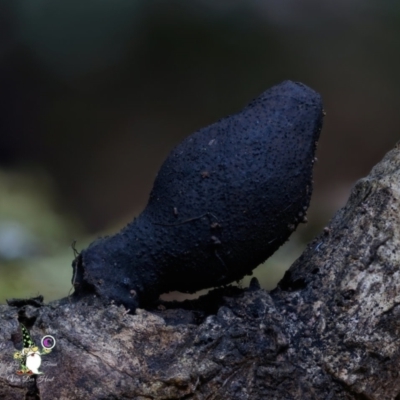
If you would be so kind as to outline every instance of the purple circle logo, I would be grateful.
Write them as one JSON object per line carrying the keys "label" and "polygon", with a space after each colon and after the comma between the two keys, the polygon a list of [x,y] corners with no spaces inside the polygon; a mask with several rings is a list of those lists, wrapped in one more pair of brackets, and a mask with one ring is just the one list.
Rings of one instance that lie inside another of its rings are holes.
{"label": "purple circle logo", "polygon": [[54,348],[56,341],[54,337],[50,335],[47,335],[43,337],[41,341],[42,347],[49,350],[50,349]]}

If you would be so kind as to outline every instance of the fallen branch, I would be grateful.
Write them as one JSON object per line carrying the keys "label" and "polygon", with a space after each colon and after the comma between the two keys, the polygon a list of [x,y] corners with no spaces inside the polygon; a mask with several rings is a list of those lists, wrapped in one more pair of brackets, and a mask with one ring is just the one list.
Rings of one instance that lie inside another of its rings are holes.
{"label": "fallen branch", "polygon": [[[0,307],[0,398],[5,399],[167,399],[360,399],[398,400],[400,396],[399,364],[400,360],[400,150],[396,147],[369,174],[355,185],[347,205],[337,213],[323,233],[313,241],[290,269],[274,291],[270,292],[260,289],[254,279],[249,289],[228,288],[216,290],[198,300],[175,304],[161,304],[154,310],[137,309],[133,315],[122,306],[107,305],[92,294],[75,302],[63,299],[44,306],[40,297],[26,302],[16,301]],[[45,335],[55,336],[57,343],[52,352],[44,357],[41,369],[46,374],[25,377],[14,374],[19,365],[13,359],[13,354],[21,345],[21,335],[18,321],[25,325],[36,342]]]}

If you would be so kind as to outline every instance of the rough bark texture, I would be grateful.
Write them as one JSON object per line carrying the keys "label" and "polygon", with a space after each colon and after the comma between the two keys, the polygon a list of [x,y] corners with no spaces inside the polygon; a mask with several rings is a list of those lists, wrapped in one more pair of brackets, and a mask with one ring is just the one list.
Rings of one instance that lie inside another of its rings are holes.
{"label": "rough bark texture", "polygon": [[[105,305],[93,296],[71,304],[67,299],[41,306],[39,301],[0,307],[2,322],[0,326],[0,398],[9,399],[243,399],[400,399],[399,367],[400,363],[400,150],[395,148],[367,176],[356,184],[347,205],[338,212],[324,232],[310,244],[304,253],[290,269],[275,291],[269,292],[259,289],[255,281],[248,290],[230,288],[220,289],[197,301],[177,305],[163,304],[156,310],[137,310],[135,315],[128,314],[123,306]],[[12,357],[18,343],[18,318],[30,329],[32,338],[38,340],[45,334],[52,334],[57,340],[56,348],[42,360],[49,362],[40,369],[46,374],[26,381],[12,372],[18,368]]]}

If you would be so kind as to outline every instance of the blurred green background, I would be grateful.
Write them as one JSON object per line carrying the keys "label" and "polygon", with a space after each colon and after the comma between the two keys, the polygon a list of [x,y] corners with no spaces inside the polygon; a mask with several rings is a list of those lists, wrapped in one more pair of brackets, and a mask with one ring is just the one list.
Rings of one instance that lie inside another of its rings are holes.
{"label": "blurred green background", "polygon": [[272,288],[283,272],[345,202],[355,181],[366,174],[399,139],[400,107],[399,73],[400,3],[394,1],[254,0],[179,0],[172,1],[118,0],[0,1],[0,304],[7,298],[43,294],[46,301],[66,296],[71,285],[72,240],[77,240],[77,249],[82,249],[97,236],[116,231],[144,209],[156,173],[171,148],[192,132],[240,109],[267,88],[286,79],[302,81],[322,94],[327,115],[317,154],[319,160],[315,169],[315,189],[306,226],[302,226],[280,250],[256,274],[264,287]]}

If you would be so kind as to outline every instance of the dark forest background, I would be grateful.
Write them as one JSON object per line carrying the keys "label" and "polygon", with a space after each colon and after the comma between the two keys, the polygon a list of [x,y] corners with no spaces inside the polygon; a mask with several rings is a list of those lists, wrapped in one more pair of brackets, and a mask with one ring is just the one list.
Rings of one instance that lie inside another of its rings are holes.
{"label": "dark forest background", "polygon": [[327,115],[317,154],[319,160],[315,169],[315,189],[306,226],[302,226],[266,265],[255,270],[264,287],[271,288],[309,240],[321,230],[336,210],[344,204],[355,181],[366,174],[399,139],[400,79],[400,3],[394,1],[248,0],[179,0],[165,1],[126,0],[0,1],[0,303],[6,298],[44,294],[46,300],[64,297],[70,288],[72,252],[69,244],[76,239],[78,251],[96,237],[117,231],[144,208],[156,173],[170,150],[190,133],[240,109],[267,88],[286,79],[302,81],[322,94]]}

